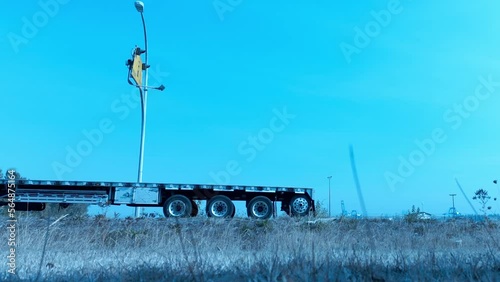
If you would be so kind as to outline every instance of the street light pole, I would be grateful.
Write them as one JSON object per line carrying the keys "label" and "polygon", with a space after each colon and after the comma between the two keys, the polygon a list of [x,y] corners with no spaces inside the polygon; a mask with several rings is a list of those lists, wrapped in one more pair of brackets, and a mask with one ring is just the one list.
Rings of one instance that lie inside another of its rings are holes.
{"label": "street light pole", "polygon": [[331,215],[331,180],[332,176],[328,176],[328,178],[327,176],[329,184],[328,187],[328,206],[329,218]]}
{"label": "street light pole", "polygon": [[[156,87],[152,87],[148,86],[148,72],[149,68],[148,59],[148,44],[146,27],[144,15],[144,3],[141,1],[135,1],[135,9],[140,13],[143,27],[145,49],[143,50],[136,46],[132,53],[132,59],[130,59],[125,63],[129,70],[127,79],[129,84],[136,86],[139,89],[141,101],[141,134],[140,145],[139,160],[137,182],[138,184],[142,183],[145,141],[146,131],[147,101],[148,89],[153,89],[163,91],[166,87],[162,85]],[[135,207],[135,216],[140,218],[142,209],[139,207]],[[145,62],[143,63],[141,59],[141,54],[145,54]],[[142,75],[145,71],[145,78],[143,84]],[[134,84],[131,80],[132,78],[135,83]]]}
{"label": "street light pole", "polygon": [[[142,183],[143,170],[144,154],[144,147],[146,131],[147,102],[148,86],[148,72],[149,68],[148,61],[148,47],[147,34],[145,20],[143,12],[144,10],[144,3],[141,1],[136,1],[135,6],[137,10],[141,16],[143,27],[144,37],[145,51],[145,78],[144,85],[139,86],[141,97],[141,134],[140,147],[139,158],[138,173],[137,182]],[[137,206],[135,209],[135,216],[136,218],[141,216],[142,208]]]}

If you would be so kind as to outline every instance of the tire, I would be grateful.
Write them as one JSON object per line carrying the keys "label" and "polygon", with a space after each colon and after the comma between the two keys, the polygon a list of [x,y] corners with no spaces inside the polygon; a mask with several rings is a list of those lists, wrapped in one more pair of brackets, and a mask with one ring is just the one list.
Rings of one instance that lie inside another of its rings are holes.
{"label": "tire", "polygon": [[249,217],[257,219],[268,219],[272,216],[273,212],[273,205],[270,199],[264,196],[257,196],[248,202],[247,207],[247,213]]}
{"label": "tire", "polygon": [[173,195],[166,200],[163,206],[163,210],[165,217],[188,217],[192,214],[193,210],[193,206],[191,200],[186,197],[182,195]]}
{"label": "tire", "polygon": [[192,211],[190,215],[192,217],[196,217],[198,215],[199,211],[198,206],[194,200],[191,200],[192,207]]}
{"label": "tire", "polygon": [[297,195],[292,198],[289,205],[291,208],[291,215],[294,216],[307,216],[311,207],[311,203],[310,202],[306,197],[301,195]]}
{"label": "tire", "polygon": [[207,204],[206,211],[208,217],[223,218],[229,218],[234,216],[235,211],[235,207],[233,203],[227,196],[219,195],[215,196],[209,200],[208,200]]}

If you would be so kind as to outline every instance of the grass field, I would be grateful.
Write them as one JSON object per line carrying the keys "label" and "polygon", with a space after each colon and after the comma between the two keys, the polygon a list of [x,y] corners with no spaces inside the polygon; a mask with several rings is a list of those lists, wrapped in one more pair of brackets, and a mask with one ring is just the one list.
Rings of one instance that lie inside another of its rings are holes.
{"label": "grass field", "polygon": [[[12,276],[3,269],[1,280],[80,281],[500,281],[500,228],[498,223],[475,222],[466,220],[442,222],[414,222],[379,220],[339,220],[308,223],[307,219],[279,218],[267,221],[256,221],[247,219],[218,220],[203,218],[179,219],[142,219],[66,218],[54,223],[57,218],[45,219],[21,217],[17,223],[16,276]],[[8,253],[7,235],[3,235],[0,249],[5,260]],[[6,218],[1,224],[2,231],[7,228]]]}

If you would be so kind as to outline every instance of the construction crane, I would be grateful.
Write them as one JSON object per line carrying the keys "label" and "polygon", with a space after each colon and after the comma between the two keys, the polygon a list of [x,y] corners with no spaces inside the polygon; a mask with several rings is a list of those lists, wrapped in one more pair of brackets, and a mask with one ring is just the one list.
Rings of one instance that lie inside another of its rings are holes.
{"label": "construction crane", "polygon": [[346,209],[345,208],[344,200],[341,200],[341,208],[342,216],[344,217],[348,216],[348,213]]}

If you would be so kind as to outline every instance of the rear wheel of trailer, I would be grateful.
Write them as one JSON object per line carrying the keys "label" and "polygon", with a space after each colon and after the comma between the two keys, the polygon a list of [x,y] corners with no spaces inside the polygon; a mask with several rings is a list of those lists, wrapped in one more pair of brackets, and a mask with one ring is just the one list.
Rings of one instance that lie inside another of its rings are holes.
{"label": "rear wheel of trailer", "polygon": [[272,202],[268,197],[262,196],[256,196],[247,203],[247,213],[249,217],[257,219],[269,219],[273,214],[273,206]]}
{"label": "rear wheel of trailer", "polygon": [[219,195],[211,198],[207,203],[206,212],[208,217],[223,218],[233,217],[235,213],[235,208],[234,204],[229,197],[221,195]]}
{"label": "rear wheel of trailer", "polygon": [[289,204],[291,212],[291,216],[306,216],[308,215],[310,210],[311,210],[311,202],[306,196],[302,195],[297,195],[293,197],[292,197]]}
{"label": "rear wheel of trailer", "polygon": [[166,200],[163,206],[163,210],[165,217],[190,217],[193,213],[193,205],[190,199],[183,195],[173,195]]}

